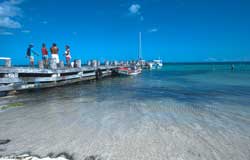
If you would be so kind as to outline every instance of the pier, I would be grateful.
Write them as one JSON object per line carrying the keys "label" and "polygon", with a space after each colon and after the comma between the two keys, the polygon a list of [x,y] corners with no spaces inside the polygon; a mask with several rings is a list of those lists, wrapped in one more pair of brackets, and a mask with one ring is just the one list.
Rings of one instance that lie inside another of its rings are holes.
{"label": "pier", "polygon": [[11,58],[1,58],[0,60],[4,60],[4,66],[0,67],[0,93],[5,95],[11,93],[18,91],[32,89],[36,89],[54,87],[61,86],[78,82],[92,80],[96,80],[116,74],[116,71],[119,67],[116,62],[113,62],[111,66],[107,60],[102,66],[97,60],[88,61],[88,64],[82,67],[81,60],[75,60],[73,67],[65,67],[63,61],[58,64],[53,60],[54,59],[50,60],[49,68],[45,68],[42,62],[40,61],[37,68],[27,67],[11,67]]}

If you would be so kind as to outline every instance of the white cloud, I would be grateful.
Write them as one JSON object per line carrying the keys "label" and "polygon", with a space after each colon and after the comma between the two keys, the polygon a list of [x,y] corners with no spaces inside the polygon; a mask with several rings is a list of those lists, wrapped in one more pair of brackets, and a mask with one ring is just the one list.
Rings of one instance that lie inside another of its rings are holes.
{"label": "white cloud", "polygon": [[20,4],[25,0],[9,0],[10,3],[16,5],[16,4]]}
{"label": "white cloud", "polygon": [[18,22],[13,20],[8,17],[3,17],[5,18],[0,18],[0,27],[6,28],[10,28],[14,29],[17,28],[21,28],[21,24]]}
{"label": "white cloud", "polygon": [[21,17],[22,15],[22,11],[20,7],[18,7],[19,4],[23,2],[23,0],[8,0],[10,1],[5,1],[1,3],[0,4],[0,27],[5,28],[21,28],[21,24],[16,20],[14,19],[17,17]]}
{"label": "white cloud", "polygon": [[0,32],[0,35],[7,35],[5,36],[15,35],[11,32],[10,32],[2,31],[4,32]]}
{"label": "white cloud", "polygon": [[9,1],[5,1],[5,2],[0,3],[0,17],[14,17],[19,15],[20,13],[21,15],[21,9],[14,4]]}
{"label": "white cloud", "polygon": [[141,12],[141,5],[137,4],[133,4],[128,8],[129,14],[130,15],[132,15],[138,17],[140,21],[143,21],[144,19],[144,17]]}
{"label": "white cloud", "polygon": [[149,29],[148,32],[151,33],[158,32],[158,28],[151,28],[153,29]]}
{"label": "white cloud", "polygon": [[30,33],[32,31],[28,30],[23,30],[20,32],[25,33]]}
{"label": "white cloud", "polygon": [[138,4],[132,4],[129,8],[129,12],[132,14],[140,14],[140,12],[141,6]]}

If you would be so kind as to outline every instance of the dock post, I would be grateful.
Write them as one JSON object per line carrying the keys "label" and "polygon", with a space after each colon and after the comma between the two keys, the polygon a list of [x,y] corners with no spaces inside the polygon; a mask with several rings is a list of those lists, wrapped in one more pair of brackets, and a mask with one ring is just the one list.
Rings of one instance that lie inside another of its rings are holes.
{"label": "dock post", "polygon": [[105,66],[109,66],[109,61],[105,61]]}
{"label": "dock post", "polygon": [[50,68],[53,69],[57,69],[57,66],[56,59],[52,59],[54,58],[50,59]]}
{"label": "dock post", "polygon": [[44,69],[44,64],[42,60],[39,60],[38,63],[39,69]]}
{"label": "dock post", "polygon": [[124,61],[120,61],[119,64],[120,65],[124,65]]}
{"label": "dock post", "polygon": [[100,68],[99,67],[96,71],[96,79],[98,80],[102,79],[103,74]]}
{"label": "dock post", "polygon": [[64,68],[64,61],[60,61],[59,66],[60,68]]}
{"label": "dock post", "polygon": [[90,66],[91,66],[91,61],[89,61],[91,60],[87,61],[87,65]]}
{"label": "dock post", "polygon": [[100,66],[101,64],[99,60],[97,62],[97,66]]}
{"label": "dock post", "polygon": [[77,60],[75,60],[76,66],[76,68],[81,68],[81,60],[79,59]]}
{"label": "dock post", "polygon": [[91,65],[92,67],[97,68],[97,61],[96,60],[92,60]]}
{"label": "dock post", "polygon": [[9,58],[5,59],[5,67],[11,67],[11,60],[12,59]]}

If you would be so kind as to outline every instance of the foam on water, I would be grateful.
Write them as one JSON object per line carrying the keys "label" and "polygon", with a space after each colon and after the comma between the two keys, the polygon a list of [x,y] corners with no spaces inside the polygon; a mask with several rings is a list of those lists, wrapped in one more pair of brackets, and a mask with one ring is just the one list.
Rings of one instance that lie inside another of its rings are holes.
{"label": "foam on water", "polygon": [[0,105],[17,102],[24,103],[23,107],[8,109],[0,113],[0,139],[11,139],[8,144],[0,145],[0,155],[22,154],[27,152],[44,157],[51,153],[58,154],[62,152],[70,153],[76,159],[87,159],[91,157],[97,159],[119,159],[123,160],[132,159],[167,159],[172,160],[193,159],[208,159],[250,159],[250,87],[249,83],[250,75],[247,70],[232,72],[228,70],[221,70],[217,71],[208,67],[205,71],[189,70],[177,70],[168,66],[160,71],[146,71],[138,77],[116,78],[85,84],[80,84],[45,90],[28,92],[7,98],[1,98]]}

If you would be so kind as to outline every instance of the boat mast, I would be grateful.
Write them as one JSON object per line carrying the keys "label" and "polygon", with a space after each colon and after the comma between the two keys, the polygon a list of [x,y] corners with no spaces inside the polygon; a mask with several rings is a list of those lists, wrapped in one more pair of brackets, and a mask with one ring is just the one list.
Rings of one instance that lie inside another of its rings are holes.
{"label": "boat mast", "polygon": [[138,60],[141,60],[142,58],[142,43],[141,39],[142,35],[140,31],[139,33],[139,42],[138,55]]}

